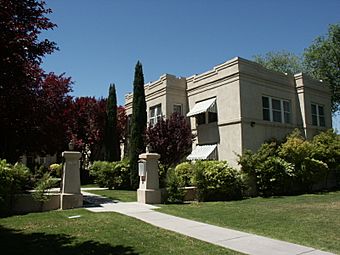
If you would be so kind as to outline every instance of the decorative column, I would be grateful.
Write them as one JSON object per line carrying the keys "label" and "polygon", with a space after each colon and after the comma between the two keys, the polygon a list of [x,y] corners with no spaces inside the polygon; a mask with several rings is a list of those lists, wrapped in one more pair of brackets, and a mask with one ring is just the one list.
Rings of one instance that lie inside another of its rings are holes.
{"label": "decorative column", "polygon": [[64,159],[63,170],[62,181],[61,196],[61,200],[60,204],[62,210],[67,209],[82,207],[83,203],[83,197],[81,193],[80,186],[80,163],[81,153],[74,151],[63,151],[62,155]]}
{"label": "decorative column", "polygon": [[161,192],[159,188],[158,162],[160,155],[156,153],[147,153],[139,154],[139,173],[140,179],[139,188],[137,191],[137,199],[139,203],[152,204],[157,204],[161,203]]}

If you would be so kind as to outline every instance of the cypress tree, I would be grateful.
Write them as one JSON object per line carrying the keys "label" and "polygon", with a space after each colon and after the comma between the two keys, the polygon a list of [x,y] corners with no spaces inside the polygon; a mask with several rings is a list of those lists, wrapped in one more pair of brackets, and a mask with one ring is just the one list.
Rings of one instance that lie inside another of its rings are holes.
{"label": "cypress tree", "polygon": [[142,64],[138,61],[135,68],[135,73],[133,85],[133,102],[132,109],[131,130],[130,147],[129,151],[130,169],[130,175],[131,187],[135,189],[138,187],[138,159],[139,155],[145,151],[145,147],[144,134],[146,129],[147,117],[145,96],[144,85],[144,80],[143,73]]}
{"label": "cypress tree", "polygon": [[105,132],[105,147],[106,151],[105,152],[105,160],[110,161],[119,161],[120,159],[120,148],[117,131],[117,104],[115,84],[110,84],[109,90],[109,94],[107,102],[106,111],[107,118]]}

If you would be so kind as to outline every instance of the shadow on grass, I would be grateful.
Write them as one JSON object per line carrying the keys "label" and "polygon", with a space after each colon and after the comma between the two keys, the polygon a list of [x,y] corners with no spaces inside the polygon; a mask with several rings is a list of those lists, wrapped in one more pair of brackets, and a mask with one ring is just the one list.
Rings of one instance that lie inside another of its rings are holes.
{"label": "shadow on grass", "polygon": [[111,255],[115,254],[120,255],[137,255],[137,254],[132,247],[120,245],[113,246],[109,244],[101,243],[92,240],[83,242],[79,242],[76,238],[68,235],[62,234],[29,233],[24,233],[17,230],[5,228],[0,225],[1,254],[25,255],[46,254],[52,255],[57,254],[69,255],[73,254],[92,255]]}

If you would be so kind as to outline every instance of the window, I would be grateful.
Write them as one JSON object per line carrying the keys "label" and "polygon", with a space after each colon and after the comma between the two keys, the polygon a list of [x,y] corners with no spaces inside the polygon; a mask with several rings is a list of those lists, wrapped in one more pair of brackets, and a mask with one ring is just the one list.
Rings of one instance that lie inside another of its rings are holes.
{"label": "window", "polygon": [[173,113],[175,113],[175,112],[180,114],[180,115],[184,114],[182,112],[182,105],[180,104],[176,104],[174,105],[173,106]]}
{"label": "window", "polygon": [[205,112],[200,113],[196,115],[196,125],[200,125],[205,124],[216,122],[218,121],[217,114],[217,109],[215,101]]}
{"label": "window", "polygon": [[150,108],[150,113],[149,124],[152,125],[156,124],[162,117],[161,108],[161,104],[151,107]]}
{"label": "window", "polygon": [[291,108],[290,101],[287,100],[263,96],[262,99],[263,119],[268,121],[282,123],[291,123]]}
{"label": "window", "polygon": [[325,127],[325,123],[324,108],[323,106],[316,104],[311,104],[312,121],[312,125],[317,126]]}

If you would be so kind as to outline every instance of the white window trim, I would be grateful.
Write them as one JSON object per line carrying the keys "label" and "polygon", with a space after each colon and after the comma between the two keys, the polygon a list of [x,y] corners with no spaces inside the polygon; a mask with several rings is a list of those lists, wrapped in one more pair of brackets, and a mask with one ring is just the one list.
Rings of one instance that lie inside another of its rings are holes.
{"label": "white window trim", "polygon": [[[264,97],[268,98],[269,104],[269,108],[266,108],[262,106],[262,109],[268,109],[269,111],[269,116],[270,120],[268,121],[277,123],[290,124],[291,122],[291,111],[287,112],[287,111],[284,110],[284,102],[288,102],[290,109],[290,110],[292,109],[290,100],[284,99],[268,96],[263,95],[262,98]],[[272,108],[272,99],[280,101],[280,107],[281,121],[279,122],[274,121],[273,115],[273,111],[277,111],[277,110]],[[285,113],[289,113],[289,122],[285,122],[285,118],[284,117]],[[263,116],[262,117],[263,119]]]}
{"label": "white window trim", "polygon": [[[321,115],[320,116],[319,107],[322,107],[324,112],[325,110],[325,109],[324,105],[322,105],[315,103],[311,103],[311,115],[314,116],[312,115],[316,116],[317,121],[317,125],[316,126],[321,127],[325,127],[326,125],[321,126],[320,123],[320,117],[323,117],[325,120],[325,114]],[[316,114],[313,114],[312,109],[312,105],[315,105],[316,107]],[[312,125],[315,126],[314,124],[313,123],[313,117],[312,119]]]}
{"label": "white window trim", "polygon": [[[155,105],[149,108],[149,112],[150,116],[149,119],[149,123],[150,125],[154,125],[158,122],[161,117],[162,119],[162,111],[161,104],[157,104],[159,105]],[[152,118],[151,113],[154,109],[155,111],[155,113],[153,117]]]}

